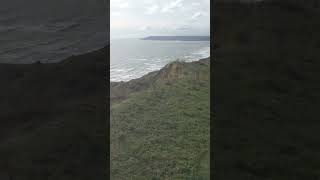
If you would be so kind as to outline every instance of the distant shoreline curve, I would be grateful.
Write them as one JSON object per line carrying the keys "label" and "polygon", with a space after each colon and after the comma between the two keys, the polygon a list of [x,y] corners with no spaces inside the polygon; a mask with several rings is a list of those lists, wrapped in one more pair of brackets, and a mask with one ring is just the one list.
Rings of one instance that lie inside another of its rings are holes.
{"label": "distant shoreline curve", "polygon": [[150,40],[167,41],[210,41],[210,36],[149,36],[147,37],[141,38],[141,40]]}

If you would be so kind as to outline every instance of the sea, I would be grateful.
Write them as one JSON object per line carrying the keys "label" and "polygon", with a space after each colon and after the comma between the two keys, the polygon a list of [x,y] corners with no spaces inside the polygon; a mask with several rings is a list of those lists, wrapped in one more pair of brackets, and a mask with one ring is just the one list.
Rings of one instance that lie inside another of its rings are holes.
{"label": "sea", "polygon": [[200,59],[210,57],[210,41],[169,41],[147,40],[142,40],[138,38],[129,38],[127,39],[112,39],[110,45],[110,81],[115,82],[123,81],[127,81],[141,77],[146,74],[153,71],[158,70],[165,66],[167,64],[174,61],[183,61],[187,62],[196,61]]}
{"label": "sea", "polygon": [[107,25],[109,16],[108,15],[109,12],[106,5],[107,1],[103,0],[30,0],[26,1],[16,0],[1,0],[0,13],[0,63],[27,64],[36,62],[51,63],[59,62],[67,57],[92,51],[103,47],[109,43],[109,30]]}
{"label": "sea", "polygon": [[192,61],[207,57],[210,53],[209,42],[199,41],[157,41],[133,39],[116,39],[109,41],[109,30],[108,25],[109,19],[109,11],[107,5],[108,1],[104,0],[32,0],[25,1],[17,0],[1,0],[0,13],[0,63],[21,64],[28,64],[37,62],[48,63],[55,63],[63,60],[68,57],[88,52],[99,49],[110,43],[111,47],[111,60],[110,64],[111,77],[111,81],[128,81],[142,76],[149,72],[160,69],[168,63],[176,60],[187,61]]}

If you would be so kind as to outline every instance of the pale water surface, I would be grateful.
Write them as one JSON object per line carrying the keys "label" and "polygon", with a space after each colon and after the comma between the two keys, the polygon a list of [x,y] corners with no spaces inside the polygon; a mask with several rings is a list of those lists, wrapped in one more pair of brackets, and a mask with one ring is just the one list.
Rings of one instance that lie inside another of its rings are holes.
{"label": "pale water surface", "polygon": [[17,0],[1,0],[0,13],[0,63],[21,63],[25,64],[32,63],[39,61],[46,63],[51,63],[60,61],[69,56],[84,53],[101,48],[108,44],[109,32],[107,24],[109,16],[107,9],[106,2],[102,0],[31,0],[24,1]]}
{"label": "pale water surface", "polygon": [[110,53],[111,57],[110,68],[110,80],[114,82],[123,81],[127,81],[133,79],[138,78],[150,72],[160,69],[170,62],[177,60],[186,61],[188,62],[198,60],[202,58],[210,57],[210,41],[155,41],[135,39],[117,39],[115,40],[111,40],[111,46]]}

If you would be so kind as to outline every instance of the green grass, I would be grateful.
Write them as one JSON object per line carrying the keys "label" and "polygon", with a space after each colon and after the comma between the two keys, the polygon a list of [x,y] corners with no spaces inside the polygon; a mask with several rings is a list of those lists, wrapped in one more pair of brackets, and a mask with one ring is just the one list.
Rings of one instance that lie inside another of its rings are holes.
{"label": "green grass", "polygon": [[[209,77],[210,69],[208,64],[196,63],[180,63],[176,62],[179,71],[175,72],[170,67],[166,67],[163,72],[159,72],[152,85],[138,92],[132,93],[124,100],[118,103],[113,103],[111,109],[111,179],[208,179],[209,179],[209,165],[210,151],[209,147],[210,135],[210,86]],[[161,73],[166,74],[174,72],[172,77],[167,78],[162,78]]]}

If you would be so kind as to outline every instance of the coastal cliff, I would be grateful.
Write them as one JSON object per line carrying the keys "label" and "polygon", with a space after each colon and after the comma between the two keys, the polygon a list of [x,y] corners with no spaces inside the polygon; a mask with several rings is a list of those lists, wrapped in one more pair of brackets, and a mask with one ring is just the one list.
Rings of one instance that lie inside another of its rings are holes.
{"label": "coastal cliff", "polygon": [[[29,64],[0,64],[0,81],[2,85],[0,92],[0,179],[35,179],[62,180],[77,179],[82,180],[93,179],[103,179],[107,178],[108,126],[107,107],[108,99],[107,94],[106,63],[109,51],[109,46],[90,53],[70,57],[58,63],[46,64],[39,63]],[[111,151],[112,177],[128,177],[123,173],[130,173],[134,179],[173,177],[181,178],[190,177],[209,178],[209,159],[210,155],[209,146],[210,135],[209,129],[210,67],[210,58],[191,63],[179,62],[174,62],[159,70],[128,82],[110,82],[111,124]],[[127,162],[126,158],[132,159]]]}
{"label": "coastal cliff", "polygon": [[124,179],[128,176],[133,179],[209,179],[210,144],[210,58],[206,58],[198,61],[188,63],[184,62],[173,62],[167,65],[158,71],[152,72],[140,78],[132,80],[128,82],[113,82],[110,89],[111,103],[110,117],[111,119],[111,179]]}

